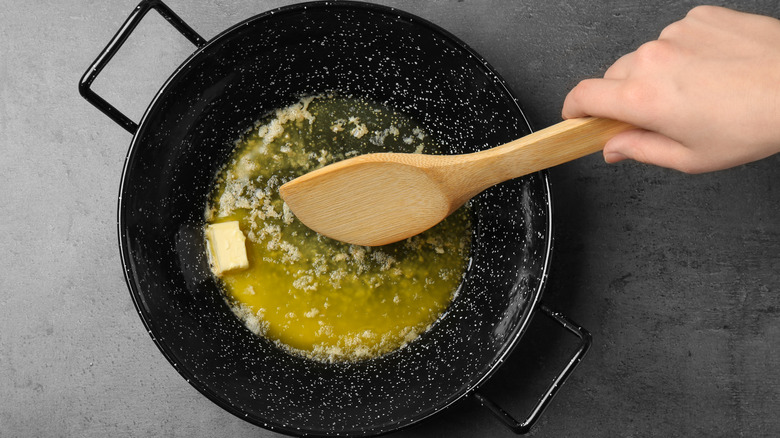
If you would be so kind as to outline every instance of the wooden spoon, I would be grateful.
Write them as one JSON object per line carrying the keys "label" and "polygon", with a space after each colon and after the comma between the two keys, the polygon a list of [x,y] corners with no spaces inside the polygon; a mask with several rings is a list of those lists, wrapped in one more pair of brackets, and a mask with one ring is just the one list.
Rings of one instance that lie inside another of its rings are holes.
{"label": "wooden spoon", "polygon": [[488,150],[462,155],[434,155],[391,153],[368,154],[341,161],[306,174],[287,183],[280,187],[280,194],[294,214],[308,227],[328,237],[350,243],[367,246],[384,245],[416,235],[437,224],[475,195],[496,184],[585,156],[602,149],[606,141],[618,133],[634,127],[614,120],[587,117],[567,120],[514,141]]}

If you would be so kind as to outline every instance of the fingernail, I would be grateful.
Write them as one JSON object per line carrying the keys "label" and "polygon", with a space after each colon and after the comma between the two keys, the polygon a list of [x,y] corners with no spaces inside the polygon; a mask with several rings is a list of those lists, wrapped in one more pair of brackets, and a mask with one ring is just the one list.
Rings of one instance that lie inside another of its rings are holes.
{"label": "fingernail", "polygon": [[610,152],[605,151],[604,154],[604,158],[605,162],[611,164],[628,159],[629,157],[619,152],[613,151],[608,151]]}

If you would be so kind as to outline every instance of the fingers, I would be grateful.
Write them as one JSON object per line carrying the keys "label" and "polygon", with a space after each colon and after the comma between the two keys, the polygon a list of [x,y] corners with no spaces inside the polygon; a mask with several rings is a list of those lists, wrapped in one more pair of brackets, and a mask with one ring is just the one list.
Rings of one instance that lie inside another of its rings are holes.
{"label": "fingers", "polygon": [[619,92],[619,87],[622,81],[611,79],[587,79],[582,81],[568,93],[565,99],[562,110],[562,115],[564,119],[587,116],[614,118],[617,113],[614,107],[614,103]]}
{"label": "fingers", "polygon": [[626,159],[630,159],[644,163],[674,169],[688,173],[698,173],[708,170],[700,168],[701,160],[696,160],[692,151],[678,142],[663,135],[650,131],[638,129],[620,133],[607,142],[603,150],[604,158],[607,163],[615,163]]}
{"label": "fingers", "polygon": [[620,85],[628,76],[634,62],[635,51],[621,57],[610,66],[605,73],[603,79],[589,79],[582,81],[568,93],[563,105],[562,114],[564,119],[587,116],[610,117],[615,118],[619,113],[616,108],[616,103],[620,101]]}
{"label": "fingers", "polygon": [[631,52],[623,56],[613,63],[607,70],[604,75],[604,79],[624,79],[627,77],[631,67],[635,53]]}
{"label": "fingers", "polygon": [[670,100],[668,81],[663,80],[663,75],[675,70],[674,66],[677,61],[679,54],[674,47],[666,42],[656,40],[642,45],[637,50],[618,59],[607,71],[603,79],[587,79],[582,81],[568,93],[565,99],[562,111],[563,118],[581,117],[586,115],[620,120],[643,128],[656,129],[657,120],[662,114]]}

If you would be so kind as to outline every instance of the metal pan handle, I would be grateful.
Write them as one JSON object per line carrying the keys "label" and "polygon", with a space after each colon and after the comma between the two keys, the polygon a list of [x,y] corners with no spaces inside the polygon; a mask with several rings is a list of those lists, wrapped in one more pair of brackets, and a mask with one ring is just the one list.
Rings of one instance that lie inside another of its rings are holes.
{"label": "metal pan handle", "polygon": [[187,39],[200,49],[206,44],[206,40],[197,33],[167,6],[161,0],[144,0],[137,6],[107,45],[95,60],[82,77],[79,84],[79,91],[82,96],[130,133],[134,135],[138,128],[138,124],[133,121],[93,91],[91,85],[103,69],[121,47],[149,10],[154,9]]}
{"label": "metal pan handle", "polygon": [[541,305],[541,310],[548,316],[560,324],[565,328],[580,338],[579,347],[565,367],[552,382],[545,393],[539,400],[525,421],[520,422],[491,400],[478,392],[474,392],[473,396],[484,406],[491,410],[494,415],[511,430],[518,434],[527,433],[540,416],[543,411],[550,402],[561,386],[580,362],[591,345],[592,338],[590,333],[561,314]]}

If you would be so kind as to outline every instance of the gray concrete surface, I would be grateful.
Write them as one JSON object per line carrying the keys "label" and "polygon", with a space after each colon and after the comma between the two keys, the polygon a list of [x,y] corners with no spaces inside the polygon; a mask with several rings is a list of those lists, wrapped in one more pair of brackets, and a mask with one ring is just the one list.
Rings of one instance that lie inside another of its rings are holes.
{"label": "gray concrete surface", "polygon": [[[727,171],[695,176],[635,164],[605,165],[597,155],[552,169],[556,214],[556,256],[545,302],[592,330],[595,342],[591,352],[545,413],[531,436],[780,436],[780,227],[780,156]],[[3,1],[0,10],[0,202],[5,212],[0,232],[0,437],[208,436],[277,437],[218,408],[185,382],[159,353],[138,318],[125,285],[117,247],[116,209],[119,179],[130,135],[82,99],[76,89],[80,76],[125,19],[137,1],[49,0],[29,2]],[[439,24],[472,45],[505,76],[537,128],[555,123],[566,91],[582,78],[599,75],[620,55],[637,47],[699,2],[674,0],[585,2],[555,1],[387,1]],[[193,48],[155,14],[150,14],[95,85],[97,90],[136,120],[164,80]],[[554,327],[540,320],[485,390],[515,414],[522,415],[569,354],[573,341]],[[288,1],[169,0],[168,4],[207,39],[240,20]],[[400,436],[511,436],[484,409],[469,399]],[[779,1],[724,2],[744,10],[780,16]]]}

